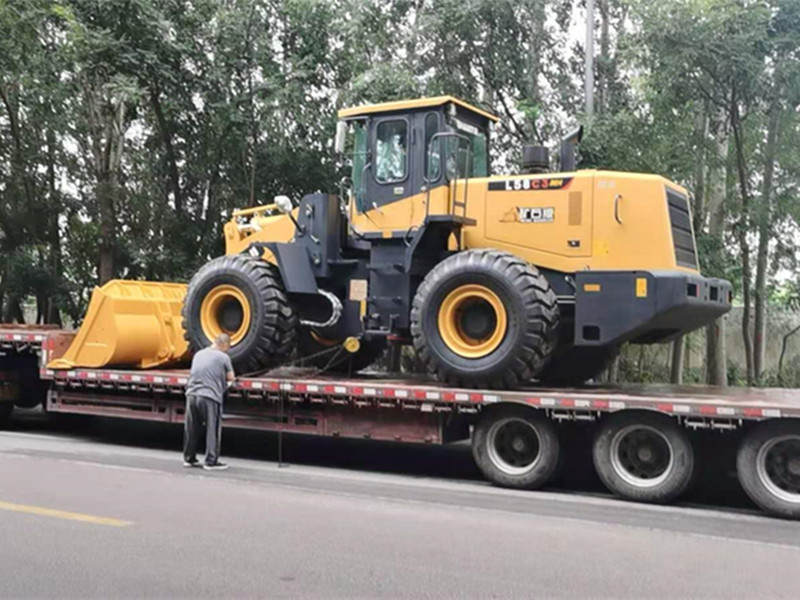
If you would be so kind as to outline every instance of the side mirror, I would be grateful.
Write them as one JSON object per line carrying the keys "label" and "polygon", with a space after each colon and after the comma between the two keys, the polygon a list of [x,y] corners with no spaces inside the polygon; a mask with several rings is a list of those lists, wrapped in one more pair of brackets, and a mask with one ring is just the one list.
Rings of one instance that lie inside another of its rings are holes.
{"label": "side mirror", "polygon": [[278,210],[284,214],[289,214],[293,210],[293,206],[291,200],[287,196],[283,195],[279,195],[274,198],[274,203]]}
{"label": "side mirror", "polygon": [[344,154],[345,148],[346,137],[348,130],[348,124],[344,121],[338,121],[337,124],[335,137],[334,142],[334,150],[337,155],[340,155]]}

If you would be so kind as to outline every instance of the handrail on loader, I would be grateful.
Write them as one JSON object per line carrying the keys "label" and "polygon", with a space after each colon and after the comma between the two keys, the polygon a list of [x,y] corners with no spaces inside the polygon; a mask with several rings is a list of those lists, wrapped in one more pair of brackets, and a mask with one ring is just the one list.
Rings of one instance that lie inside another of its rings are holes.
{"label": "handrail on loader", "polygon": [[71,369],[77,367],[95,368],[112,365],[145,369],[178,364],[188,359],[188,345],[184,338],[181,315],[181,309],[186,290],[186,284],[136,281],[113,280],[94,289],[84,321],[68,350],[61,358],[51,361],[46,367],[53,369]]}

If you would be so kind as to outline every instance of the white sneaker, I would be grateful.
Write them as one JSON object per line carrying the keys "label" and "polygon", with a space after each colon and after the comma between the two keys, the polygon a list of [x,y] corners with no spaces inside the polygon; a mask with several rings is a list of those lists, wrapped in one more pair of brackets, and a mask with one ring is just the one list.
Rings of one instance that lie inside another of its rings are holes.
{"label": "white sneaker", "polygon": [[229,468],[228,464],[218,461],[213,464],[203,464],[203,469],[211,471],[212,470],[225,470]]}

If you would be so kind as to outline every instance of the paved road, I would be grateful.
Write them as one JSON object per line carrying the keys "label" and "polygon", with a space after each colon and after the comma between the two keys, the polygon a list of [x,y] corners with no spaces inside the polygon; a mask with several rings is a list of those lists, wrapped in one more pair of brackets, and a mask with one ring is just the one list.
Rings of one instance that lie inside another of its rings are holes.
{"label": "paved road", "polygon": [[596,495],[498,490],[475,479],[465,450],[405,449],[420,465],[416,473],[399,458],[403,449],[389,451],[388,472],[351,470],[346,463],[370,463],[364,453],[385,452],[385,446],[312,442],[318,461],[304,460],[296,440],[289,440],[287,455],[295,457],[290,468],[281,468],[272,459],[274,436],[227,434],[225,446],[233,449],[232,470],[219,474],[183,469],[173,449],[180,437],[174,429],[132,426],[102,420],[91,427],[52,432],[32,422],[0,435],[0,597],[332,597],[515,597],[616,598],[797,597],[796,569],[800,561],[800,524],[764,518],[750,509],[640,506]]}

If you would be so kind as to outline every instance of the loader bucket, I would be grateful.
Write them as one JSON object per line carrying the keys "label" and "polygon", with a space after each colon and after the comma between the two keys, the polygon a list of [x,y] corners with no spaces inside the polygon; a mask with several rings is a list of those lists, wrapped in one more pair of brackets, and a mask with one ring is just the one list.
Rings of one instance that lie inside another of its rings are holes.
{"label": "loader bucket", "polygon": [[112,280],[93,291],[86,317],[71,345],[61,358],[51,361],[47,366],[52,369],[69,369],[77,367],[97,368],[110,365],[146,369],[178,363],[188,358],[188,348],[181,322],[181,307],[186,291],[186,284]]}

